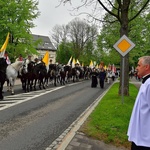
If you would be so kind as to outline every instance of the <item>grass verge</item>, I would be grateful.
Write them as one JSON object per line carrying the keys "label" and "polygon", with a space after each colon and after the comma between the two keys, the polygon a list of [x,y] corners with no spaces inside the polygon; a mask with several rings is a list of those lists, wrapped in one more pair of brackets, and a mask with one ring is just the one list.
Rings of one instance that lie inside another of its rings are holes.
{"label": "grass verge", "polygon": [[129,84],[129,90],[130,96],[124,96],[124,103],[122,103],[122,101],[121,96],[118,95],[118,91],[119,83],[115,83],[107,93],[102,99],[98,105],[88,118],[87,120],[80,129],[80,131],[84,133],[88,136],[98,140],[104,141],[105,143],[109,143],[119,147],[120,146],[122,146],[128,148],[130,147],[130,142],[128,142],[127,138],[127,131],[130,118],[133,107],[138,90],[133,84]]}

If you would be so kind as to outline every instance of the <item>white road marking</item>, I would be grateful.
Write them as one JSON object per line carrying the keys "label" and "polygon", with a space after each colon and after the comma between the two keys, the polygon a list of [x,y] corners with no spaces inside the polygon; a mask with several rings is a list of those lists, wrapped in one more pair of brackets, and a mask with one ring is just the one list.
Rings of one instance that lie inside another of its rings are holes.
{"label": "white road marking", "polygon": [[29,93],[23,93],[15,95],[7,96],[4,97],[4,100],[0,101],[0,110],[3,110],[16,105],[22,103],[33,99],[40,96],[47,94],[65,87],[66,86],[62,86],[60,87],[47,89],[45,90],[34,91]]}

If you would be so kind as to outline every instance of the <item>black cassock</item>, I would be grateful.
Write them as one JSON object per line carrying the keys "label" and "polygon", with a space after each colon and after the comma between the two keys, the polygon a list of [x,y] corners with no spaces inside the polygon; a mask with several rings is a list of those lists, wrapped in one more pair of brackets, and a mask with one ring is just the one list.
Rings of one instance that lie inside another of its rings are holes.
{"label": "black cassock", "polygon": [[97,77],[98,73],[97,75],[97,72],[92,72],[91,74],[91,78],[92,84],[91,82],[91,87],[97,87],[98,82]]}

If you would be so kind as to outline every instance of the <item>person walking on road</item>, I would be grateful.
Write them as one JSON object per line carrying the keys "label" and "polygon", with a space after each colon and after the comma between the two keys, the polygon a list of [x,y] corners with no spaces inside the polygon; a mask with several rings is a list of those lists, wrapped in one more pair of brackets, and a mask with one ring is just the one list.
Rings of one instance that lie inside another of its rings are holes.
{"label": "person walking on road", "polygon": [[139,59],[138,64],[136,70],[137,68],[137,75],[141,77],[142,77],[142,84],[140,88],[137,96],[136,99],[130,120],[127,134],[128,136],[128,140],[132,142],[131,145],[131,150],[150,150],[150,56],[144,56],[140,58]]}
{"label": "person walking on road", "polygon": [[98,74],[95,68],[94,67],[91,73],[90,72],[91,78],[91,85],[92,89],[93,87],[97,87],[98,81],[97,80],[97,76]]}
{"label": "person walking on road", "polygon": [[103,67],[102,67],[100,71],[98,77],[99,75],[99,83],[101,88],[103,89],[104,88],[104,84],[106,76],[106,73]]}

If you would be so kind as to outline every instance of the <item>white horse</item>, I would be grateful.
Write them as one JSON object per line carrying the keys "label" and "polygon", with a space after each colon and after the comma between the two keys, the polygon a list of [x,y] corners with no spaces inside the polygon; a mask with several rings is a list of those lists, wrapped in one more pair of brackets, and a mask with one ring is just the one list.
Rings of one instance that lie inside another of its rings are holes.
{"label": "white horse", "polygon": [[11,91],[11,94],[14,95],[14,87],[16,79],[18,75],[18,73],[21,67],[23,66],[24,62],[25,61],[17,61],[7,66],[6,70],[6,74],[8,81],[9,79],[9,84],[8,91],[12,90]]}

